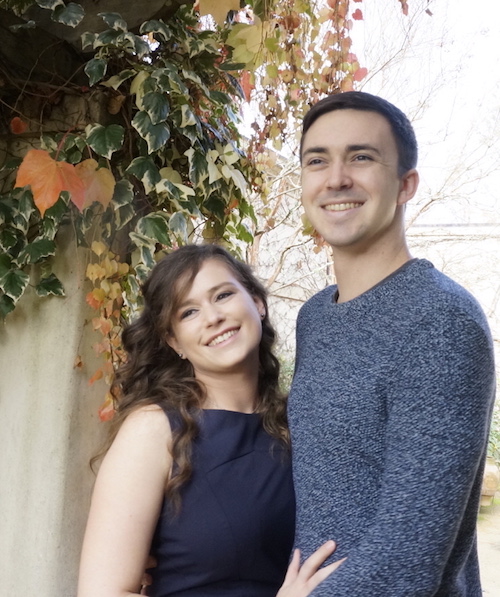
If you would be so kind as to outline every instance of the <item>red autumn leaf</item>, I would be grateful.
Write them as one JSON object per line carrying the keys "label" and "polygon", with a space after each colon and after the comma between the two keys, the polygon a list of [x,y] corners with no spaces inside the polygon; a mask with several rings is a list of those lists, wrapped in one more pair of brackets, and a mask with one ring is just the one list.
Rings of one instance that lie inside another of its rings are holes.
{"label": "red autumn leaf", "polygon": [[30,184],[35,204],[43,217],[45,211],[56,203],[62,190],[68,191],[74,204],[81,210],[84,202],[84,185],[81,179],[77,176],[74,166],[66,162],[54,160],[45,150],[31,149],[26,155],[18,170],[15,186],[20,188]]}
{"label": "red autumn leaf", "polygon": [[82,209],[89,206],[94,202],[99,202],[106,208],[110,202],[113,196],[115,184],[115,180],[110,170],[106,168],[97,169],[98,165],[97,161],[93,159],[87,159],[75,166],[75,170],[78,177],[82,180],[85,190],[85,195]]}
{"label": "red autumn leaf", "polygon": [[20,134],[24,133],[27,129],[27,123],[19,117],[16,116],[11,120],[10,125],[10,129],[13,134]]}
{"label": "red autumn leaf", "polygon": [[92,385],[97,381],[103,378],[103,372],[102,368],[99,368],[89,380],[89,385]]}
{"label": "red autumn leaf", "polygon": [[363,20],[363,15],[361,10],[360,9],[356,9],[353,14],[352,17],[354,20]]}
{"label": "red autumn leaf", "polygon": [[240,83],[244,93],[246,101],[250,101],[251,91],[255,88],[251,81],[251,75],[250,71],[243,71],[240,79]]}
{"label": "red autumn leaf", "polygon": [[115,414],[115,410],[112,398],[110,394],[108,393],[104,402],[98,410],[99,417],[101,421],[105,422],[111,420]]}
{"label": "red autumn leaf", "polygon": [[353,76],[354,81],[359,82],[362,80],[367,76],[368,72],[367,68],[363,67],[357,69]]}

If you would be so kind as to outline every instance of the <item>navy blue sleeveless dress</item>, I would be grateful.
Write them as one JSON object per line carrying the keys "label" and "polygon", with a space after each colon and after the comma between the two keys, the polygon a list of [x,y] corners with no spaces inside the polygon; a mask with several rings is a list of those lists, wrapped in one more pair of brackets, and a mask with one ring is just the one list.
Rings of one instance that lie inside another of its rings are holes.
{"label": "navy blue sleeveless dress", "polygon": [[154,597],[274,597],[283,581],[294,539],[295,505],[289,454],[263,430],[260,415],[220,410],[204,410],[200,420],[200,433],[193,445],[193,472],[191,480],[181,489],[182,505],[179,515],[173,514],[165,499],[153,540],[152,553],[159,563],[151,572],[154,581],[147,594]]}

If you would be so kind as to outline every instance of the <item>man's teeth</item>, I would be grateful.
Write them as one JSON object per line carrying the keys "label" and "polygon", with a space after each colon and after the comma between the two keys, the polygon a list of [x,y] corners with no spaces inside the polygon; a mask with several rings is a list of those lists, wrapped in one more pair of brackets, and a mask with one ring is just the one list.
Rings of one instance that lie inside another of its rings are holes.
{"label": "man's teeth", "polygon": [[237,333],[237,330],[231,330],[217,337],[208,344],[208,346],[215,346],[233,336]]}
{"label": "man's teeth", "polygon": [[325,205],[324,208],[328,211],[342,211],[359,207],[363,204],[361,203],[342,203],[340,204],[333,204]]}

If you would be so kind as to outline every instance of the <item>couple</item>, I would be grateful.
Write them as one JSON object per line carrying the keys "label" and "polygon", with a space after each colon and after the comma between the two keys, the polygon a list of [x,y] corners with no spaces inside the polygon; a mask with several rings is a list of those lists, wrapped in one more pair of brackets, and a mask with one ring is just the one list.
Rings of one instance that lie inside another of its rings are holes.
{"label": "couple", "polygon": [[[296,370],[288,404],[289,437],[285,402],[277,387],[278,364],[270,349],[275,335],[269,323],[265,292],[246,267],[215,246],[184,247],[166,257],[154,269],[144,288],[145,304],[143,315],[124,332],[123,341],[130,358],[116,378],[115,389],[121,396],[110,445],[98,475],[83,548],[78,597],[137,596],[148,553],[156,556],[151,596],[301,597],[309,594],[319,597],[481,597],[475,534],[475,525],[495,382],[492,343],[485,317],[473,297],[426,261],[412,258],[405,241],[404,208],[418,187],[416,139],[406,115],[385,100],[362,92],[350,92],[321,99],[305,117],[301,144],[302,202],[308,219],[333,249],[337,284],[318,293],[303,306],[298,318]],[[296,506],[291,482],[290,443]],[[297,549],[286,573],[293,543]]]}

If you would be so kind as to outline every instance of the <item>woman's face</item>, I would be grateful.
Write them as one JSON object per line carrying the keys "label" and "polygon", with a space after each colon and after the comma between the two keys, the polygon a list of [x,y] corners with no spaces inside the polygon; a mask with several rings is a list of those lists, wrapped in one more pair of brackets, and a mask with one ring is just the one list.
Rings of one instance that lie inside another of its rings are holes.
{"label": "woman's face", "polygon": [[262,314],[265,310],[263,302],[251,295],[225,263],[216,259],[210,259],[204,263],[173,314],[171,327],[172,333],[167,339],[170,346],[177,352],[190,361],[194,369],[196,378],[202,381],[209,377],[238,372],[258,372],[258,360],[259,346],[262,334]]}

